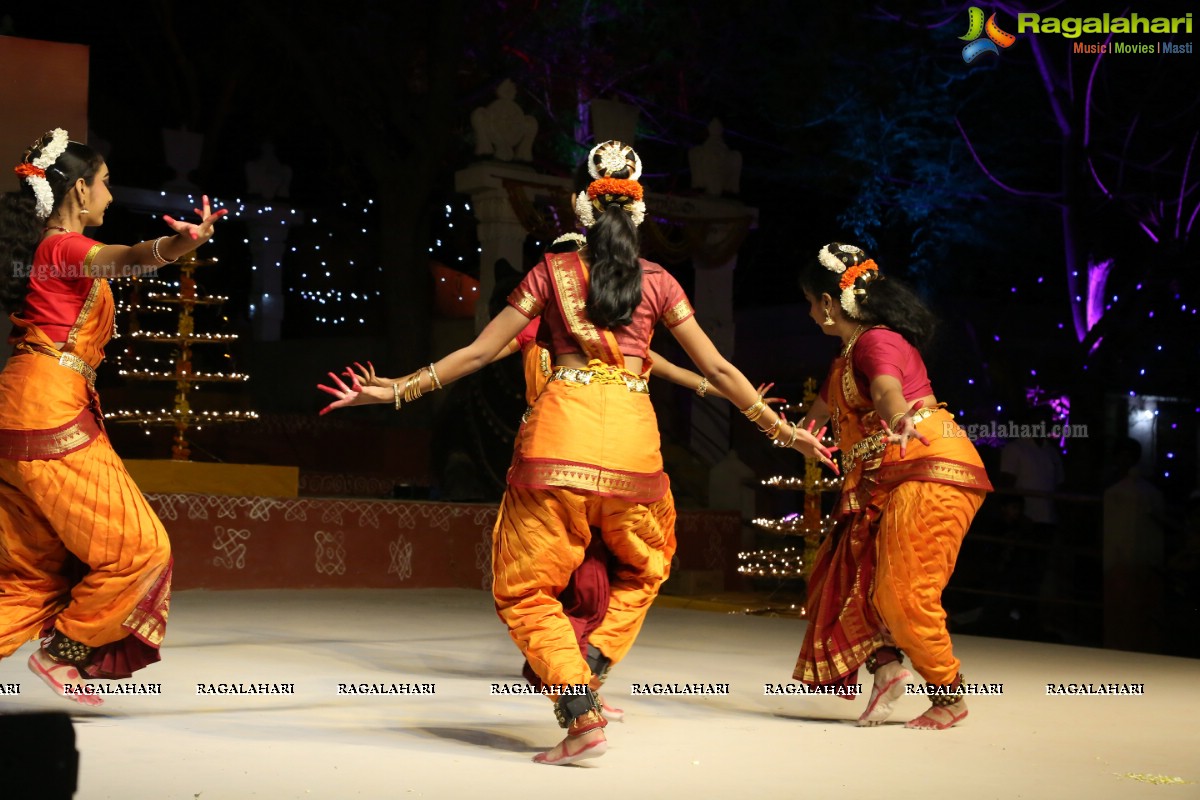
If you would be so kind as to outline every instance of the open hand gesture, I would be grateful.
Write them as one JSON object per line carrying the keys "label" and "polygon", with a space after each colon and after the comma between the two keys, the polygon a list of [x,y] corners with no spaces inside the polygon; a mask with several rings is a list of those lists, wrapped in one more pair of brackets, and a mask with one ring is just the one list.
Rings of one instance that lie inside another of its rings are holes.
{"label": "open hand gesture", "polygon": [[354,370],[348,367],[343,374],[347,375],[352,381],[356,380],[360,382],[362,386],[368,386],[382,388],[390,388],[392,384],[398,382],[385,378],[377,376],[374,368],[372,362],[367,361],[367,366],[364,366],[358,362],[353,362]]}
{"label": "open hand gesture", "polygon": [[216,220],[228,213],[228,209],[220,209],[215,212],[211,210],[210,202],[207,195],[202,195],[202,209],[193,209],[201,220],[198,224],[177,220],[168,215],[163,215],[164,220],[178,235],[187,237],[202,244],[209,240],[214,235],[214,224]]}
{"label": "open hand gesture", "polygon": [[815,422],[810,422],[807,428],[798,428],[796,438],[791,446],[809,458],[815,458],[833,471],[836,475],[840,475],[840,470],[836,462],[832,460],[832,453],[840,448],[836,446],[830,447],[824,446],[821,442],[828,428],[824,427],[814,433]]}
{"label": "open hand gesture", "polygon": [[922,400],[917,400],[904,416],[900,418],[894,428],[890,428],[887,423],[880,419],[880,423],[887,434],[888,442],[900,444],[900,457],[905,458],[907,442],[913,437],[928,447],[930,441],[916,430],[916,424],[912,416],[923,406]]}
{"label": "open hand gesture", "polygon": [[766,397],[765,395],[772,389],[775,384],[774,382],[760,384],[757,388],[756,391],[762,401],[769,406],[776,404],[786,405],[786,399],[781,397]]}
{"label": "open hand gesture", "polygon": [[317,388],[333,396],[336,400],[320,410],[319,414],[323,415],[335,409],[357,405],[385,402],[391,400],[391,392],[389,388],[386,398],[381,387],[365,387],[348,367],[346,371],[352,378],[349,386],[333,373],[328,374],[334,386],[328,386],[318,383]]}

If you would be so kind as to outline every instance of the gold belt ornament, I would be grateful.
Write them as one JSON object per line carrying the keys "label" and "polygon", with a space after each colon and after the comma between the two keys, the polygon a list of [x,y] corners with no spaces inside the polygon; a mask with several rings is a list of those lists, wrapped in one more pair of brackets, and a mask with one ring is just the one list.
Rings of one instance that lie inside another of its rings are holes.
{"label": "gold belt ornament", "polygon": [[18,351],[28,352],[55,358],[58,364],[83,376],[87,382],[89,387],[94,389],[97,375],[95,370],[83,359],[72,353],[63,353],[48,347],[25,343],[21,343],[14,348]]}
{"label": "gold belt ornament", "polygon": [[[851,472],[858,463],[868,461],[880,457],[886,449],[888,444],[886,431],[879,431],[855,443],[846,454],[846,462],[842,468],[845,473]],[[911,416],[914,426],[942,408],[944,404],[921,408]]]}
{"label": "gold belt ornament", "polygon": [[606,385],[624,385],[631,392],[649,394],[649,386],[647,380],[621,369],[601,365],[597,367],[582,368],[562,367],[557,367],[548,381],[562,380],[585,385],[593,384]]}

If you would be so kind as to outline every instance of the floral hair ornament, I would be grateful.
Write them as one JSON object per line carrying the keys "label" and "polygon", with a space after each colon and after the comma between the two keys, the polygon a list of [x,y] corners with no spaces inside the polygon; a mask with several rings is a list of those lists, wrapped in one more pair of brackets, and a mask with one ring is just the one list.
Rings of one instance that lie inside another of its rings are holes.
{"label": "floral hair ornament", "polygon": [[[840,305],[849,317],[856,319],[862,318],[859,306],[859,298],[866,298],[866,284],[880,275],[878,265],[859,247],[834,242],[823,247],[818,254],[818,261],[829,270],[839,275]],[[861,280],[862,285],[856,288],[855,284]]]}
{"label": "floral hair ornament", "polygon": [[[53,165],[66,149],[69,141],[68,133],[59,127],[43,135],[39,140],[40,147],[36,144],[27,151],[26,159],[13,170],[29,184],[35,195],[35,214],[40,219],[47,219],[53,211],[54,203],[52,189],[46,177],[45,170]],[[28,161],[28,155],[37,148],[39,155]]]}
{"label": "floral hair ornament", "polygon": [[608,140],[597,145],[590,151],[587,162],[590,176],[595,180],[614,176],[627,169],[626,179],[637,181],[642,173],[642,164],[639,156],[631,146],[616,140]]}
{"label": "floral hair ornament", "polygon": [[642,172],[641,159],[632,147],[616,140],[610,140],[597,145],[590,151],[587,162],[589,174],[594,179],[586,191],[579,194],[575,201],[575,211],[581,223],[587,228],[595,224],[596,212],[601,212],[614,203],[630,214],[635,225],[640,226],[645,218],[644,189],[637,180]]}
{"label": "floral hair ornament", "polygon": [[575,232],[569,232],[561,235],[552,242],[552,246],[563,244],[569,241],[574,241],[581,248],[586,245],[587,241],[585,235]]}

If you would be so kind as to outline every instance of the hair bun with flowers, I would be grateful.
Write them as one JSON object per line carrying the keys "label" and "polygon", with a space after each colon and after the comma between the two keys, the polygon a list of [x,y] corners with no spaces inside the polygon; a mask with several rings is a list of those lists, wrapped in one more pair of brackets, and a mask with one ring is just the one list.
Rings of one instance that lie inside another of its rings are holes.
{"label": "hair bun with flowers", "polygon": [[880,276],[878,265],[860,248],[850,245],[834,242],[823,247],[818,254],[818,261],[829,270],[839,275],[840,305],[848,316],[853,319],[861,319],[860,302],[865,302],[867,298],[867,285]]}
{"label": "hair bun with flowers", "polygon": [[642,164],[639,156],[631,146],[615,140],[610,140],[599,144],[590,151],[587,161],[589,173],[593,180],[586,190],[578,195],[575,202],[575,211],[581,223],[587,228],[595,224],[597,212],[602,213],[611,205],[617,205],[630,214],[635,225],[640,226],[644,220],[645,211],[643,188],[637,180],[642,172]]}
{"label": "hair bun with flowers", "polygon": [[53,211],[54,205],[53,191],[46,177],[46,169],[51,168],[66,149],[69,141],[68,133],[59,127],[44,134],[26,152],[22,161],[14,168],[14,172],[29,184],[35,196],[35,213],[39,219],[47,219]]}

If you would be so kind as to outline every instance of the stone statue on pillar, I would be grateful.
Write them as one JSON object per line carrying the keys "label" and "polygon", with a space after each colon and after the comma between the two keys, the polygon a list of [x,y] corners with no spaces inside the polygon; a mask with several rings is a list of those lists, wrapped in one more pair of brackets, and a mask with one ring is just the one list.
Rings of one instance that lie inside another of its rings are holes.
{"label": "stone statue on pillar", "polygon": [[536,118],[525,114],[515,100],[517,89],[512,80],[506,79],[496,88],[497,99],[487,106],[478,108],[472,112],[471,121],[476,139],[475,155],[491,155],[501,161],[532,161],[532,144],[538,130],[538,124]]}
{"label": "stone statue on pillar", "polygon": [[289,197],[292,168],[278,160],[271,142],[264,142],[261,147],[259,159],[245,163],[245,172],[247,190],[250,195],[270,200]]}
{"label": "stone statue on pillar", "polygon": [[724,142],[722,122],[715,118],[708,124],[709,137],[704,143],[689,150],[689,163],[691,171],[693,188],[702,190],[706,195],[717,197],[724,193],[737,194],[740,190],[740,175],[742,167],[742,154],[733,150]]}

